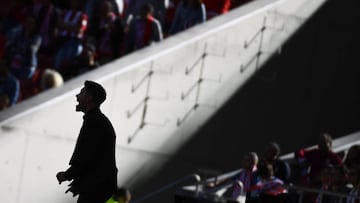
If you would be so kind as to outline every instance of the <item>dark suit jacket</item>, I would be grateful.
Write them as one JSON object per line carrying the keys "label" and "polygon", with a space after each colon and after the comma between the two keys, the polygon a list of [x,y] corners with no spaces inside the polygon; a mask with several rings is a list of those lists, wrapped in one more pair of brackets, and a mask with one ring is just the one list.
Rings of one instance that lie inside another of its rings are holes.
{"label": "dark suit jacket", "polygon": [[115,159],[115,144],[116,136],[112,125],[108,118],[97,108],[85,114],[83,118],[84,120],[73,154],[70,161],[70,168],[65,172],[67,179],[72,180],[71,186],[69,190],[75,194],[73,195],[87,193],[100,192],[101,190],[110,192],[108,190],[114,191],[117,186],[117,171]]}

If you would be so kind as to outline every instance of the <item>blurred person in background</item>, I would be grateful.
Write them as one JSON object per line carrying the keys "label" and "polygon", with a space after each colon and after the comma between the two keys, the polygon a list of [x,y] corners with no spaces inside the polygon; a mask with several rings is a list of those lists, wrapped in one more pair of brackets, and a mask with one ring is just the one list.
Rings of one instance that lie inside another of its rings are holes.
{"label": "blurred person in background", "polygon": [[279,157],[280,153],[280,147],[278,143],[274,142],[270,142],[265,148],[265,149],[263,153],[263,157],[266,162],[267,163],[272,165],[274,173],[274,175],[280,179],[285,183],[289,183],[290,179],[291,171],[289,164],[285,161],[280,159]]}
{"label": "blurred person in background", "polygon": [[56,87],[60,87],[64,82],[63,78],[60,73],[53,69],[45,69],[42,74],[40,83],[40,87],[42,91],[50,89]]}
{"label": "blurred person in background", "polygon": [[87,30],[88,22],[88,18],[86,14],[83,10],[83,4],[81,0],[67,0],[70,4],[70,8],[62,10],[60,13],[56,27],[57,31],[55,51],[54,68],[61,73],[67,66],[72,59],[78,56],[82,53],[83,49],[83,41],[85,37],[85,31]]}
{"label": "blurred person in background", "polygon": [[121,49],[121,44],[123,41],[124,35],[124,31],[122,23],[120,18],[113,10],[113,4],[109,1],[102,1],[100,5],[98,15],[97,13],[95,21],[96,26],[94,26],[94,43],[96,51],[97,58],[99,59],[100,64],[104,64],[113,60],[119,57]]}
{"label": "blurred person in background", "polygon": [[35,19],[32,15],[28,15],[23,24],[13,29],[11,32],[10,38],[7,38],[6,47],[6,57],[8,58],[11,71],[19,80],[26,80],[31,78],[35,73],[38,64],[37,55],[39,49],[41,44],[41,36],[36,33],[36,23]]}
{"label": "blurred person in background", "polygon": [[[257,154],[255,152],[251,152],[244,155],[242,159],[242,170],[231,177],[221,180],[215,182],[211,182],[206,185],[210,188],[221,187],[231,183],[233,185],[225,193],[223,196],[227,196],[234,200],[235,200],[240,196],[242,191],[246,193],[246,199],[250,202],[253,198],[253,192],[256,188],[255,187],[259,180],[257,173],[257,167],[259,159]],[[243,185],[238,185],[240,181]]]}
{"label": "blurred person in background", "polygon": [[20,91],[20,85],[19,81],[15,76],[10,73],[9,69],[6,65],[6,64],[7,63],[2,60],[0,62],[0,94],[2,98],[2,109],[6,108],[15,104],[18,102]]}
{"label": "blurred person in background", "polygon": [[182,0],[177,6],[172,24],[169,30],[169,34],[172,35],[206,21],[206,8],[204,3],[200,0]]}
{"label": "blurred person in background", "polygon": [[319,188],[321,184],[320,177],[321,170],[328,164],[332,164],[333,166],[342,165],[343,163],[341,158],[339,155],[332,151],[332,139],[330,135],[325,132],[318,137],[318,141],[317,148],[308,150],[302,149],[295,152],[295,158],[298,162],[303,168],[302,181],[307,186]]}
{"label": "blurred person in background", "polygon": [[344,163],[347,168],[349,168],[353,165],[356,165],[360,163],[360,145],[356,144],[354,145],[352,145],[348,150],[344,158]]}
{"label": "blurred person in background", "polygon": [[260,161],[259,161],[257,173],[259,180],[255,187],[255,191],[253,196],[255,197],[254,201],[250,201],[252,202],[257,203],[259,202],[264,203],[289,203],[291,202],[286,187],[284,186],[284,182],[275,176],[274,177],[274,172],[271,164],[266,163],[266,162],[262,160]]}
{"label": "blurred person in background", "polygon": [[126,34],[127,48],[127,52],[131,52],[142,48],[152,44],[159,41],[163,40],[163,35],[162,31],[161,26],[158,20],[153,17],[153,7],[150,3],[146,3],[141,6],[139,15],[132,19],[129,24],[129,29]]}
{"label": "blurred person in background", "polygon": [[208,20],[220,15],[223,14],[227,13],[230,9],[232,1],[230,0],[204,0],[204,3],[206,7],[207,19]]}
{"label": "blurred person in background", "polygon": [[346,200],[346,203],[359,203],[360,201],[360,165],[358,164],[356,165],[352,165],[349,169],[348,174],[347,172],[348,178],[348,182],[352,185],[352,189],[351,190],[348,194],[348,196]]}

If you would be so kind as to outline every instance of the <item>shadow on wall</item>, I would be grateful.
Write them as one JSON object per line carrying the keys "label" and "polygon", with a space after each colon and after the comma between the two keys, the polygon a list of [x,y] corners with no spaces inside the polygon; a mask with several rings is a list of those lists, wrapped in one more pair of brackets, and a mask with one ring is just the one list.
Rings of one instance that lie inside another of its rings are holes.
{"label": "shadow on wall", "polygon": [[[280,55],[274,55],[261,71],[256,75],[224,105],[220,111],[204,126],[197,133],[172,159],[162,170],[141,188],[135,188],[136,196],[141,196],[181,177],[195,172],[200,168],[209,168],[225,172],[241,167],[240,157],[250,151],[261,152],[266,143],[270,141],[275,141],[279,143],[282,149],[281,154],[288,153],[300,148],[316,144],[318,135],[323,132],[328,132],[335,138],[360,130],[359,116],[360,112],[360,64],[357,50],[360,46],[359,33],[356,28],[360,26],[358,13],[355,9],[359,7],[359,2],[355,0],[348,0],[344,2],[334,1],[328,1],[312,19],[282,47]],[[167,192],[156,199],[157,203],[173,197],[175,189]]]}

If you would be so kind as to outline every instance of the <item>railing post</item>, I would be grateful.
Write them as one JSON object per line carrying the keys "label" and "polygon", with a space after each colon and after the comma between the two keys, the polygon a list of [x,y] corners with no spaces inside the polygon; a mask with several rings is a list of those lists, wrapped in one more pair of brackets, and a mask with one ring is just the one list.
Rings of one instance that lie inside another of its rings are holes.
{"label": "railing post", "polygon": [[299,192],[299,203],[302,203],[303,201],[303,195],[304,195],[303,191],[299,191],[298,194]]}
{"label": "railing post", "polygon": [[201,179],[199,175],[197,174],[193,174],[194,178],[195,176],[196,184],[195,191],[195,195],[198,196],[199,191],[199,187]]}

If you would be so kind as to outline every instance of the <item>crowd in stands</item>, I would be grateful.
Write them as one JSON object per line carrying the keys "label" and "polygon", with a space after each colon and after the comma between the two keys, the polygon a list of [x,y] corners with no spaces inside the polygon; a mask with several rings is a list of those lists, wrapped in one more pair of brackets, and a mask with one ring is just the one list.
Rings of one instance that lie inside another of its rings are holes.
{"label": "crowd in stands", "polygon": [[168,37],[226,12],[251,0],[3,0],[0,10],[0,100],[2,110],[47,89],[61,85],[68,80],[90,70],[97,68],[106,63],[132,52],[160,41]]}
{"label": "crowd in stands", "polygon": [[[241,196],[241,187],[246,195],[246,203],[285,203],[298,202],[298,196],[290,193],[289,185],[295,185],[310,189],[314,189],[315,192],[305,192],[303,198],[302,202],[311,203],[360,203],[360,145],[353,144],[345,154],[335,153],[332,149],[332,139],[330,135],[325,133],[319,136],[317,148],[295,150],[295,163],[290,163],[279,158],[280,152],[280,146],[275,142],[269,143],[260,157],[255,152],[251,152],[245,155],[242,160],[242,170],[232,177],[207,183],[207,188],[211,189],[223,185],[231,183],[233,184],[223,196],[235,201]],[[324,194],[321,192],[330,192],[333,194],[342,194],[344,197],[328,194]]]}

